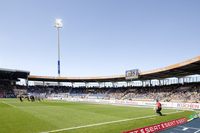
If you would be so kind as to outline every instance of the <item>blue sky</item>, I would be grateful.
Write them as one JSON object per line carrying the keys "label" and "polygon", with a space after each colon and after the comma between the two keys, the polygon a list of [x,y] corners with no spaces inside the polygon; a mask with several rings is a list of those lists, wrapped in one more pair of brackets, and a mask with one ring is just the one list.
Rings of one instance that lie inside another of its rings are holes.
{"label": "blue sky", "polygon": [[55,18],[62,18],[64,26],[61,30],[61,76],[96,76],[124,74],[126,69],[131,69],[138,68],[142,71],[163,67],[192,58],[196,56],[200,55],[200,0],[0,0],[0,68],[18,69],[31,71],[32,75],[44,75],[57,76],[57,35],[56,30],[53,26]]}

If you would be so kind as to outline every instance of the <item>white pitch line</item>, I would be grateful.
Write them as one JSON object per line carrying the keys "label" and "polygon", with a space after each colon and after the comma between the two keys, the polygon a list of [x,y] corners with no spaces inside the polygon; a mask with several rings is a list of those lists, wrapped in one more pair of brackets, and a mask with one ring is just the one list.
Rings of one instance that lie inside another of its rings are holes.
{"label": "white pitch line", "polygon": [[[120,120],[105,122],[99,123],[86,125],[73,127],[66,128],[54,130],[41,132],[39,133],[53,133],[58,132],[71,130],[83,128],[91,127],[103,125],[111,124],[115,123],[124,122],[128,121],[141,119],[145,118],[149,118],[157,116],[158,115],[150,115],[148,116],[140,117],[125,119]],[[177,112],[164,113],[167,114],[171,114],[183,112],[185,111],[178,111],[180,112],[175,111]]]}
{"label": "white pitch line", "polygon": [[193,133],[197,133],[200,132],[200,130],[198,130]]}
{"label": "white pitch line", "polygon": [[2,103],[10,106],[14,108],[18,108],[14,105],[10,104],[3,101],[2,102]]}
{"label": "white pitch line", "polygon": [[186,128],[181,129],[184,131],[188,130],[188,128],[184,127]]}
{"label": "white pitch line", "polygon": [[200,131],[200,128],[189,127],[183,126],[179,126],[179,127],[191,129],[198,130]]}

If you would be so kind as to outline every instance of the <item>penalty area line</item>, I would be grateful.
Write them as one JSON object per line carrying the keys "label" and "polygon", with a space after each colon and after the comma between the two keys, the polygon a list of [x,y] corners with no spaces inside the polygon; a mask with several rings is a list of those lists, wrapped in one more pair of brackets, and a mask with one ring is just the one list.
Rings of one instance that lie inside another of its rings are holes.
{"label": "penalty area line", "polygon": [[[142,119],[147,118],[151,118],[156,116],[158,115],[150,115],[148,116],[138,117],[126,119],[119,120],[113,121],[111,121],[99,123],[86,125],[73,127],[65,128],[55,130],[40,132],[41,133],[54,133],[64,131],[73,130],[78,129],[91,127],[104,125],[123,122],[129,121]],[[184,112],[185,111],[177,111],[179,112],[175,111],[177,112],[173,112],[165,113],[166,114],[172,114]]]}

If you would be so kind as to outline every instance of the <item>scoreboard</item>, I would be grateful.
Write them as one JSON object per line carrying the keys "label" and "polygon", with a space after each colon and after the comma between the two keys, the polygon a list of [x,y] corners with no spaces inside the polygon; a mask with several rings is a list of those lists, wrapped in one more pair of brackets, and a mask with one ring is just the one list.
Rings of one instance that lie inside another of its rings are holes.
{"label": "scoreboard", "polygon": [[137,79],[139,76],[139,69],[131,69],[133,70],[128,70],[125,72],[125,76],[126,80],[128,80]]}

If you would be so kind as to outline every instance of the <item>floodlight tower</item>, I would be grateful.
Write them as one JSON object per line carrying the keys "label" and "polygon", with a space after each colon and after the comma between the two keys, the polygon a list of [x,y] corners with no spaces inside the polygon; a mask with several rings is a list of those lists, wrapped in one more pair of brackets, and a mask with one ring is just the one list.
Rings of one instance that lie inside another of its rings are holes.
{"label": "floodlight tower", "polygon": [[58,45],[58,77],[60,77],[60,36],[59,29],[63,27],[62,19],[56,19],[55,21],[55,25],[54,26],[56,27],[57,31],[58,43],[57,41]]}

